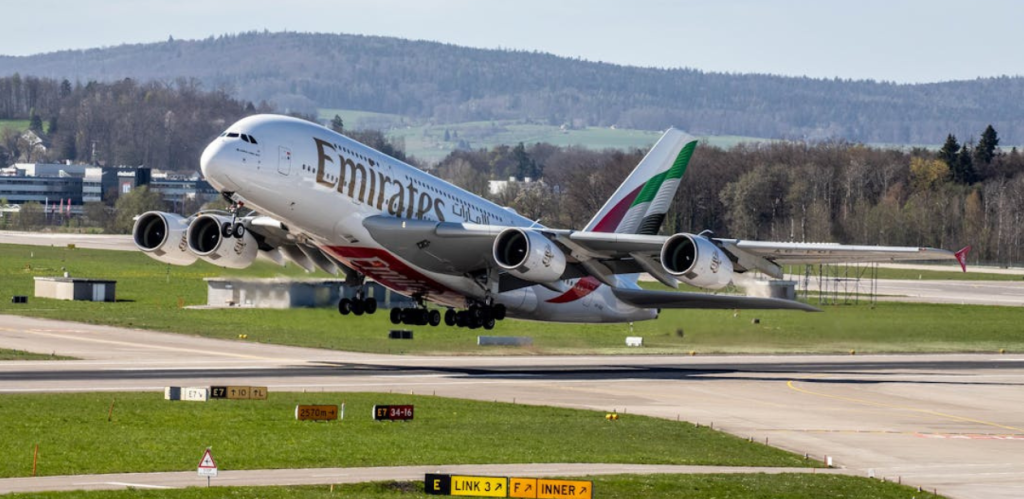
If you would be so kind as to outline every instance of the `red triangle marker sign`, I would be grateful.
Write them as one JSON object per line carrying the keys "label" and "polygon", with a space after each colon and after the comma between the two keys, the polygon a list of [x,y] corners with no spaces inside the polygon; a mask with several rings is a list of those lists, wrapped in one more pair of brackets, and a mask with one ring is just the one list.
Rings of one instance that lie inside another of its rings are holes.
{"label": "red triangle marker sign", "polygon": [[214,461],[210,450],[208,448],[204,454],[197,468],[206,469],[215,469],[218,467]]}

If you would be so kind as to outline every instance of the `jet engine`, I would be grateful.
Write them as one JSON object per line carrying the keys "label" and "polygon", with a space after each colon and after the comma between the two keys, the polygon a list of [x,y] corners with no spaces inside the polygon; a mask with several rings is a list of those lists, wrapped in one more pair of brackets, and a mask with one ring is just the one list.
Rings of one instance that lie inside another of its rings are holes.
{"label": "jet engine", "polygon": [[566,267],[566,257],[556,244],[538,232],[516,228],[509,228],[502,231],[495,240],[493,247],[493,256],[497,264],[519,278],[533,282],[553,282],[560,279]]}
{"label": "jet engine", "polygon": [[688,284],[707,289],[722,289],[732,281],[733,265],[727,255],[712,242],[706,238],[689,234],[682,233],[671,236],[664,244],[661,253],[661,262],[666,271]]}
{"label": "jet engine", "polygon": [[247,231],[237,231],[225,230],[225,226],[230,227],[231,217],[208,214],[204,214],[195,218],[188,228],[187,237],[188,249],[198,257],[215,265],[227,268],[244,268],[249,266],[256,258],[258,251],[258,241]]}
{"label": "jet engine", "polygon": [[151,257],[161,262],[177,265],[189,265],[195,262],[197,258],[195,254],[189,251],[186,236],[189,225],[187,219],[176,214],[155,211],[151,211],[143,214],[138,217],[133,227],[133,239],[137,247]]}

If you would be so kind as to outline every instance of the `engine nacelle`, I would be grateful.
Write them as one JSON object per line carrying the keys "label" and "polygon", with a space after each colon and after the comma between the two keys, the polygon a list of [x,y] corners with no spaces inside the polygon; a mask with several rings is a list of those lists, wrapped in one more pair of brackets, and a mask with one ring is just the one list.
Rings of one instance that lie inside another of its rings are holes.
{"label": "engine nacelle", "polygon": [[553,282],[560,279],[565,270],[566,264],[565,254],[558,248],[556,244],[543,235],[534,231],[515,228],[509,228],[502,231],[495,240],[493,247],[493,256],[498,265],[520,278],[533,282]]}
{"label": "engine nacelle", "polygon": [[671,236],[664,244],[661,253],[661,262],[666,271],[688,284],[707,289],[722,289],[731,282],[733,273],[733,266],[731,261],[725,253],[709,240],[703,237],[684,233]]}
{"label": "engine nacelle", "polygon": [[143,214],[138,217],[133,227],[133,239],[137,247],[151,257],[161,262],[176,265],[191,265],[198,257],[189,250],[186,237],[189,224],[185,218],[176,214],[155,211],[151,211]]}
{"label": "engine nacelle", "polygon": [[252,235],[247,231],[243,233],[241,238],[229,237],[224,237],[223,226],[231,221],[230,217],[208,214],[204,214],[195,218],[188,228],[187,237],[188,248],[196,255],[206,261],[218,266],[238,269],[248,267],[255,259],[258,253],[258,243]]}

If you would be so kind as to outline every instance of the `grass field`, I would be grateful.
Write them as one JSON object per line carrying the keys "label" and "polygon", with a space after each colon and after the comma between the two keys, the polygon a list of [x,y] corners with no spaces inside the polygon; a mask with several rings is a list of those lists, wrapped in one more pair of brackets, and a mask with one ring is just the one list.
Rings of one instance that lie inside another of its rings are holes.
{"label": "grass field", "polygon": [[[708,475],[619,475],[576,478],[593,481],[594,496],[603,499],[696,499],[717,498],[740,499],[812,499],[829,498],[926,499],[938,497],[926,492],[918,493],[912,488],[865,478],[830,475],[781,474],[729,475],[712,474]],[[348,485],[331,486],[271,487],[194,488],[173,490],[143,490],[59,492],[32,494],[13,494],[11,498],[94,499],[104,498],[119,499],[209,499],[222,498],[245,499],[270,499],[298,497],[315,499],[341,497],[356,499],[409,499],[438,497],[424,494],[422,481],[410,482],[382,482]]]}
{"label": "grass field", "polygon": [[0,361],[9,360],[70,360],[74,358],[69,357],[34,353],[17,350],[6,349],[0,348]]}
{"label": "grass field", "polygon": [[[580,462],[802,467],[820,465],[784,451],[688,423],[623,414],[618,421],[607,421],[603,412],[472,401],[426,396],[360,393],[270,393],[266,401],[218,400],[204,403],[164,401],[162,393],[111,393],[0,395],[0,416],[6,436],[0,441],[0,477],[28,476],[31,472],[34,446],[39,445],[38,475],[51,475],[194,470],[204,449],[211,446],[219,467],[223,470],[440,464]],[[295,404],[344,404],[345,420],[325,423],[295,421]],[[402,423],[384,423],[371,421],[373,404],[415,404],[415,421]],[[109,407],[116,399],[111,423],[107,421]]]}
{"label": "grass field", "polygon": [[28,129],[30,124],[29,120],[0,120],[0,134],[5,130],[10,129],[16,131],[23,131]]}
{"label": "grass field", "polygon": [[[33,276],[59,276],[66,268],[73,276],[117,279],[118,303],[73,302],[30,298],[28,304],[18,305],[0,299],[0,313],[7,313],[235,339],[243,333],[249,336],[244,340],[355,351],[391,353],[507,353],[518,354],[555,353],[748,353],[784,352],[788,353],[903,352],[967,352],[1024,351],[1024,336],[1019,332],[1020,309],[1003,307],[886,303],[824,307],[824,313],[776,311],[734,311],[665,310],[658,320],[627,324],[561,324],[508,320],[499,323],[492,334],[533,336],[532,348],[476,347],[476,336],[482,332],[456,328],[413,327],[415,340],[396,341],[385,338],[391,326],[385,314],[340,317],[334,309],[298,309],[284,310],[238,309],[197,310],[178,307],[206,303],[204,276],[302,276],[304,271],[261,262],[241,271],[222,270],[200,261],[189,267],[167,266],[140,253],[10,245],[0,245],[0,298],[18,294],[33,295]],[[644,336],[645,348],[625,348],[624,337],[632,335]]]}

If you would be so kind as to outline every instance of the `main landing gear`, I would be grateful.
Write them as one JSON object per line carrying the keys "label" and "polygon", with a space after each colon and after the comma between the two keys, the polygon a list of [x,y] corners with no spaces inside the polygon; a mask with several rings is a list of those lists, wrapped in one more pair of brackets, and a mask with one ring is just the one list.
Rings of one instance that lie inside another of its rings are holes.
{"label": "main landing gear", "polygon": [[[458,311],[451,309],[446,310],[443,315],[443,321],[445,325],[476,329],[482,327],[488,331],[495,327],[496,322],[505,318],[506,310],[505,305],[500,305],[486,306],[475,305],[466,310]],[[440,325],[442,321],[442,315],[440,311],[423,308],[391,308],[390,317],[392,324],[418,325],[422,326],[429,325],[435,327]]]}

